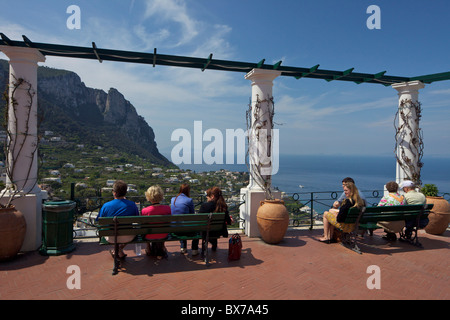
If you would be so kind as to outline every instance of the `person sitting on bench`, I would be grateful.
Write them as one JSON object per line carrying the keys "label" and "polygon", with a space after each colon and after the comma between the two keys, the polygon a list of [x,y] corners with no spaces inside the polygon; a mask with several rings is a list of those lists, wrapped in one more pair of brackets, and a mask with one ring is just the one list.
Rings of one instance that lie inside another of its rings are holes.
{"label": "person sitting on bench", "polygon": [[[406,204],[409,205],[426,204],[426,199],[425,195],[420,192],[416,191],[416,186],[414,182],[408,180],[402,181],[401,187],[403,191]],[[414,220],[406,220],[405,223],[405,234],[407,238],[411,238],[416,221]],[[418,228],[423,229],[428,225],[429,221],[428,216],[419,220]]]}
{"label": "person sitting on bench", "polygon": [[[398,191],[399,186],[395,181],[391,181],[386,183],[386,190],[389,192],[388,195],[382,197],[382,198],[378,204],[378,206],[389,206],[404,205],[405,203],[404,197],[399,194]],[[381,221],[376,224],[383,228],[386,233],[382,238],[389,241],[395,241],[397,238],[396,233],[401,232],[405,225],[405,221]]]}
{"label": "person sitting on bench", "polygon": [[[139,211],[136,205],[133,201],[126,199],[126,196],[128,187],[126,183],[122,180],[118,180],[114,183],[112,192],[114,197],[114,200],[108,202],[103,205],[97,217],[97,221],[101,217],[128,216],[139,216]],[[124,259],[126,255],[123,250],[127,243],[133,240],[135,236],[125,235],[127,236],[117,236],[117,243],[120,243],[118,253],[119,258]],[[115,237],[112,236],[104,238],[110,243],[115,243]],[[112,249],[110,252],[114,258],[114,252]]]}
{"label": "person sitting on bench", "polygon": [[349,233],[355,228],[355,224],[344,223],[348,212],[351,207],[355,207],[360,208],[364,207],[365,202],[360,198],[358,190],[354,183],[350,182],[344,183],[344,188],[345,198],[340,206],[339,211],[331,209],[325,212],[323,216],[324,233],[323,237],[319,239],[320,242],[331,243],[332,236],[334,231],[334,227],[338,228],[344,232]]}
{"label": "person sitting on bench", "polygon": [[[164,205],[160,203],[164,200],[164,195],[163,191],[161,187],[157,185],[148,188],[145,194],[147,200],[151,202],[151,206],[142,209],[142,216],[155,215],[171,215],[171,209],[169,205]],[[168,255],[165,246],[164,242],[150,242],[153,240],[158,240],[166,238],[168,234],[166,233],[160,234],[149,234],[145,236],[145,239],[151,241],[147,243],[146,254],[150,256],[156,256],[159,260],[163,257],[167,258]]]}

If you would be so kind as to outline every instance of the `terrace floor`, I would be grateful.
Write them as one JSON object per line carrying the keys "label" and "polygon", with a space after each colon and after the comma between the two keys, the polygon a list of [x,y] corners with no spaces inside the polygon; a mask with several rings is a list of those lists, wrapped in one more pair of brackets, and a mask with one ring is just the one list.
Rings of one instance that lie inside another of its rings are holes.
{"label": "terrace floor", "polygon": [[[268,245],[258,238],[242,237],[243,247],[241,259],[237,261],[227,261],[227,239],[220,239],[218,251],[211,253],[211,265],[207,268],[199,256],[192,257],[189,250],[187,255],[180,254],[178,242],[166,242],[169,253],[168,259],[158,260],[145,255],[135,256],[133,244],[124,250],[128,255],[119,274],[112,276],[113,259],[108,252],[110,247],[99,245],[95,242],[77,242],[75,250],[67,255],[55,256],[43,256],[36,252],[23,253],[13,260],[0,263],[0,300],[106,300],[125,299],[154,300],[242,300],[313,300],[332,299],[357,300],[363,299],[376,300],[419,299],[448,300],[450,296],[450,253],[449,249],[450,231],[441,236],[430,235],[421,230],[420,237],[424,249],[400,242],[389,243],[381,238],[382,231],[376,230],[373,237],[366,236],[360,246],[363,254],[358,254],[338,244],[326,244],[316,241],[322,234],[322,229],[308,230],[288,230],[283,242],[277,245]],[[70,265],[78,265],[81,272],[81,289],[68,289],[67,280],[72,275],[66,272]],[[380,289],[368,289],[366,282],[373,274],[368,272],[368,267],[373,265],[380,267]]]}

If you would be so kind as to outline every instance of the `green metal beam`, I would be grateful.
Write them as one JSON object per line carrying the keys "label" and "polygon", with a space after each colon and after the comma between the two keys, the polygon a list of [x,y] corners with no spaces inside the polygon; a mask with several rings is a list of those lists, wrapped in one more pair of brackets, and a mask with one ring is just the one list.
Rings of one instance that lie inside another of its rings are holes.
{"label": "green metal beam", "polygon": [[446,72],[442,73],[439,73],[427,75],[420,76],[411,78],[411,81],[418,80],[423,82],[424,83],[431,83],[437,81],[439,81],[450,80],[450,72]]}
{"label": "green metal beam", "polygon": [[213,54],[211,53],[208,58],[201,71],[203,72],[210,64],[213,56]]}
{"label": "green metal beam", "polygon": [[2,40],[4,43],[5,44],[9,46],[13,45],[12,41],[4,34],[2,33],[0,33],[0,36]]}
{"label": "green metal beam", "polygon": [[375,74],[371,77],[361,79],[363,80],[361,81],[355,81],[355,83],[360,84],[366,82],[373,81],[373,80],[381,78],[386,72],[387,71],[383,71],[381,72],[380,72],[376,74]]}
{"label": "green metal beam", "polygon": [[297,80],[301,78],[309,75],[315,72],[316,72],[316,71],[320,65],[318,64],[309,69],[309,72],[300,73],[302,74],[299,76],[294,76]]}
{"label": "green metal beam", "polygon": [[273,67],[274,70],[277,70],[280,66],[282,62],[283,61],[278,61]]}
{"label": "green metal beam", "polygon": [[92,45],[94,53],[100,63],[102,63],[103,62],[99,55],[97,51],[97,48],[95,42],[92,42]]}
{"label": "green metal beam", "polygon": [[30,39],[28,38],[24,35],[22,35],[24,41],[27,45],[29,47],[33,48],[34,46]]}
{"label": "green metal beam", "polygon": [[354,69],[355,68],[351,68],[347,70],[346,70],[340,75],[334,75],[332,79],[324,79],[329,82],[334,80],[338,80],[343,78],[352,73]]}
{"label": "green metal beam", "polygon": [[262,59],[262,60],[258,62],[257,67],[258,68],[260,68],[264,65],[265,59]]}
{"label": "green metal beam", "polygon": [[182,67],[199,69],[203,71],[207,69],[212,70],[240,72],[247,73],[255,68],[259,68],[267,70],[277,70],[281,72],[281,76],[293,77],[297,79],[303,78],[320,79],[331,81],[337,80],[358,83],[366,83],[381,84],[387,86],[397,83],[419,80],[425,83],[431,83],[437,81],[450,80],[450,72],[441,73],[410,78],[410,77],[391,76],[385,75],[386,71],[375,74],[359,73],[354,73],[352,68],[345,71],[337,71],[320,69],[318,64],[311,68],[281,66],[282,60],[272,65],[266,65],[264,59],[257,63],[253,63],[234,61],[213,59],[212,52],[207,59],[201,58],[158,54],[156,47],[153,53],[136,52],[106,49],[102,49],[97,47],[94,42],[92,47],[82,47],[41,43],[35,43],[23,35],[24,41],[18,41],[12,40],[2,33],[0,33],[1,38],[0,43],[0,51],[2,46],[32,47],[38,50],[44,55],[52,56],[91,59],[101,61],[112,61],[145,64],[155,65]]}

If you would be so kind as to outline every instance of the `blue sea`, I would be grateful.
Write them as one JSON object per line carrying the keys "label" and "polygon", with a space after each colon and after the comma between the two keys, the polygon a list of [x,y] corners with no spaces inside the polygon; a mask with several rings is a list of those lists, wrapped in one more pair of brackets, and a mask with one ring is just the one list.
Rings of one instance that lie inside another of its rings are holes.
{"label": "blue sea", "polygon": [[[312,155],[280,155],[278,173],[272,177],[272,185],[287,193],[341,191],[341,180],[349,175],[354,179],[359,189],[363,191],[382,190],[386,182],[395,180],[396,161],[394,157],[378,156],[334,156]],[[421,160],[424,164],[421,172],[422,184],[435,184],[438,188],[440,193],[450,193],[450,158],[425,157]],[[208,165],[204,164],[196,165],[183,165],[178,166],[183,169],[190,169],[197,172],[212,171],[223,169],[234,171],[248,171],[246,165],[236,165],[218,164]]]}

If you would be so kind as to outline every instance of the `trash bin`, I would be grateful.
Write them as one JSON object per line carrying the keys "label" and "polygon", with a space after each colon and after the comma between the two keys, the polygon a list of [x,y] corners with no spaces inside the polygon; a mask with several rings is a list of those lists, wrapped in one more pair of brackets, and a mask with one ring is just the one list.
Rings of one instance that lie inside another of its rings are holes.
{"label": "trash bin", "polygon": [[74,250],[75,246],[73,242],[73,225],[74,209],[77,204],[73,201],[63,200],[65,201],[48,201],[43,203],[43,225],[42,232],[43,230],[42,245],[39,252],[44,255],[59,255],[68,253]]}

